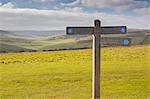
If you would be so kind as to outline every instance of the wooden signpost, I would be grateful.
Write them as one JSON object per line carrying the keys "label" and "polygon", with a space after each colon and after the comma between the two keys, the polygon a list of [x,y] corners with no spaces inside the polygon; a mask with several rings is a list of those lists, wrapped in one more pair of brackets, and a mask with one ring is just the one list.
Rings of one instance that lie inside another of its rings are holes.
{"label": "wooden signpost", "polygon": [[[101,25],[101,21],[97,20],[95,20],[94,23],[94,27],[67,27],[66,30],[67,35],[84,35],[86,34],[93,35],[93,88],[92,93],[93,91],[92,95],[93,99],[100,99],[100,56],[101,40],[101,35],[104,34],[104,35],[111,34],[125,34],[127,31],[127,27],[125,26],[116,26],[102,27]],[[109,40],[113,41],[118,45],[126,46],[130,45],[131,40],[128,38],[116,38],[114,39],[110,38],[106,38]]]}

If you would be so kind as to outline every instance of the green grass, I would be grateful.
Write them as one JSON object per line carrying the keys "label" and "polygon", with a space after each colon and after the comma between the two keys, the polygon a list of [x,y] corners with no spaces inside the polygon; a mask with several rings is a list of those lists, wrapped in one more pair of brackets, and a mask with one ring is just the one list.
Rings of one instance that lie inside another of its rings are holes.
{"label": "green grass", "polygon": [[[25,53],[17,53],[1,54],[0,59],[0,99],[91,99],[92,95],[92,50],[75,50],[73,51],[63,51],[47,52]],[[101,54],[102,59],[101,68],[101,99],[150,99],[150,65],[149,61],[150,59],[149,54],[150,46],[135,46],[133,47],[129,47],[107,48],[103,48]]]}

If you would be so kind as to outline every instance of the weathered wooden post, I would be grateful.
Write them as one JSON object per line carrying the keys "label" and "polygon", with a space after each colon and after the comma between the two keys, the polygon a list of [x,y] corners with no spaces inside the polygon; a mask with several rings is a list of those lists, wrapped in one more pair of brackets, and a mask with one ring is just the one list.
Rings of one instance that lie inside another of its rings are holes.
{"label": "weathered wooden post", "polygon": [[95,20],[94,23],[95,26],[94,27],[93,43],[93,79],[92,77],[93,81],[93,91],[92,89],[93,93],[93,99],[100,99],[100,44],[101,30],[101,22],[99,20]]}

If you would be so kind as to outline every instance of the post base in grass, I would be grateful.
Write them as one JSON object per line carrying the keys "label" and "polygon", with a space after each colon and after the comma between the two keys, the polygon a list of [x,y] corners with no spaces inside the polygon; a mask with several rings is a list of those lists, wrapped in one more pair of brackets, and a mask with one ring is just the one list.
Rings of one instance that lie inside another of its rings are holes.
{"label": "post base in grass", "polygon": [[100,99],[100,97],[94,97],[96,98],[92,98],[95,99]]}

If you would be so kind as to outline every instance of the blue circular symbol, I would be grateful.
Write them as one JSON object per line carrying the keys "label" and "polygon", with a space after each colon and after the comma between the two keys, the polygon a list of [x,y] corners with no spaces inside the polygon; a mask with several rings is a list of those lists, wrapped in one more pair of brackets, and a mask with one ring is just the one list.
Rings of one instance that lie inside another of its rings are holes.
{"label": "blue circular symbol", "polygon": [[124,39],[123,41],[123,45],[129,45],[129,39]]}
{"label": "blue circular symbol", "polygon": [[126,32],[126,28],[125,27],[121,27],[120,32],[125,33]]}
{"label": "blue circular symbol", "polygon": [[72,28],[67,28],[67,32],[69,33],[73,33],[73,32]]}

